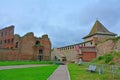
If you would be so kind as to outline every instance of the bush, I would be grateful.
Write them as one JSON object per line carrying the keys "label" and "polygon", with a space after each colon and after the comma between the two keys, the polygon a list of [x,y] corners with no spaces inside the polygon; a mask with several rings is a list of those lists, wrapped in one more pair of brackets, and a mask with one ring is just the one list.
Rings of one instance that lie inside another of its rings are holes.
{"label": "bush", "polygon": [[104,57],[103,56],[99,56],[98,59],[98,60],[102,60]]}
{"label": "bush", "polygon": [[105,63],[109,63],[113,58],[113,56],[109,54],[110,55],[106,55]]}

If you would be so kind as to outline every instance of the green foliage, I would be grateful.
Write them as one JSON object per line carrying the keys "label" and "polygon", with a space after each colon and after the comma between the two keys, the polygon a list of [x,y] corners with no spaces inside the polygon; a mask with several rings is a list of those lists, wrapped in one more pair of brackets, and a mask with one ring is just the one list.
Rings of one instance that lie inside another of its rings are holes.
{"label": "green foliage", "polygon": [[109,54],[107,54],[105,59],[105,63],[109,63],[113,58],[113,55]]}
{"label": "green foliage", "polygon": [[92,61],[90,62],[95,63],[104,64],[108,64],[112,65],[116,64],[113,60],[116,55],[119,59],[120,57],[120,52],[115,51],[112,53],[107,53],[102,56],[100,56]]}
{"label": "green foliage", "polygon": [[105,59],[105,56],[99,56],[99,57],[91,61],[92,63],[103,64]]}
{"label": "green foliage", "polygon": [[102,60],[104,57],[103,56],[99,56],[98,59],[98,60]]}
{"label": "green foliage", "polygon": [[47,79],[53,72],[58,66],[59,65],[52,65],[50,66],[44,66],[38,67],[28,68],[14,69],[4,70],[0,70],[0,80],[47,80]]}
{"label": "green foliage", "polygon": [[114,55],[118,56],[120,59],[120,52],[114,51]]}
{"label": "green foliage", "polygon": [[110,62],[109,64],[111,65],[115,65],[115,62]]}

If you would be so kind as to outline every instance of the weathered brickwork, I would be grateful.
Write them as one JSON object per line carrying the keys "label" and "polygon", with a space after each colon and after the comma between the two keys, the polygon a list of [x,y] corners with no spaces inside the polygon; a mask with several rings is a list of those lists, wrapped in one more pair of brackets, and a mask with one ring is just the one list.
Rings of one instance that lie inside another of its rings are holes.
{"label": "weathered brickwork", "polygon": [[13,47],[14,37],[13,39],[14,35],[14,26],[12,24],[11,26],[4,28],[0,30],[0,48],[13,48]]}
{"label": "weathered brickwork", "polygon": [[114,51],[120,51],[120,39],[116,41],[111,39],[112,40],[107,40],[103,42],[101,42],[96,46],[97,50],[97,54],[98,56],[108,53],[112,53]]}
{"label": "weathered brickwork", "polygon": [[83,52],[82,58],[80,55],[80,57],[84,60],[82,61],[88,62],[96,58],[96,52]]}
{"label": "weathered brickwork", "polygon": [[116,42],[115,47],[116,51],[119,51],[120,53],[120,39]]}
{"label": "weathered brickwork", "polygon": [[0,60],[37,60],[37,58],[38,54],[19,54],[18,51],[20,50],[16,49],[0,49],[0,53],[1,51],[0,56]]}
{"label": "weathered brickwork", "polygon": [[77,55],[79,55],[78,58],[79,60],[80,58],[84,61],[87,62],[92,60],[96,58],[97,54],[96,56],[96,51],[95,47],[86,46],[84,47],[80,47],[80,52],[82,52]]}
{"label": "weathered brickwork", "polygon": [[[17,35],[12,34],[12,39],[15,41],[13,41],[11,46],[9,47],[8,48],[9,44],[8,43],[4,44],[2,42],[2,46],[0,46],[1,50],[0,48],[0,60],[41,60],[39,61],[44,60],[50,60],[51,48],[51,43],[48,37],[48,35],[46,35],[46,34],[41,37],[38,38],[34,36],[35,35],[31,32],[29,33],[28,33],[22,37],[20,37],[20,36],[16,34]],[[4,30],[5,29],[1,30],[4,34],[5,33]],[[12,29],[10,28],[12,27],[7,27],[7,28],[9,32],[9,28]],[[1,40],[3,39],[4,41],[4,38],[2,37],[0,38]],[[10,36],[9,38],[11,38]],[[14,29],[13,30],[14,32]]]}

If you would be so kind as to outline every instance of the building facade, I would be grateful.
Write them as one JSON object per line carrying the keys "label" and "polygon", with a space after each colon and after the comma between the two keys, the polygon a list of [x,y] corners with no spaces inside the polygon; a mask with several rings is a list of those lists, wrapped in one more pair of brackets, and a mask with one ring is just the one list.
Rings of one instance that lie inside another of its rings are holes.
{"label": "building facade", "polygon": [[11,26],[4,28],[0,30],[0,48],[13,48],[14,36],[14,26],[12,24]]}
{"label": "building facade", "polygon": [[50,60],[51,48],[51,44],[50,39],[49,39],[47,34],[43,35],[41,36],[43,37],[38,37],[40,38],[34,36],[34,34],[32,32],[28,33],[22,37],[18,36],[20,35],[14,34],[14,26],[10,26],[5,28],[4,28],[0,30],[0,35],[1,33],[0,40],[0,60],[38,60],[42,61],[43,60]]}

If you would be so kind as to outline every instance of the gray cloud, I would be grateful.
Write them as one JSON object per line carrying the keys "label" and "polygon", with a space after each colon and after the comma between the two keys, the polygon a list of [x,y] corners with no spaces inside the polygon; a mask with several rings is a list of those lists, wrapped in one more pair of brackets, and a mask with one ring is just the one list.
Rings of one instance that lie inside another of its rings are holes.
{"label": "gray cloud", "polygon": [[82,41],[82,37],[86,36],[88,34],[97,18],[98,18],[98,20],[106,26],[109,30],[118,34],[120,34],[119,30],[120,20],[120,4],[119,6],[120,1],[118,0],[86,0],[88,1],[82,0],[13,0],[7,1],[9,0],[1,0],[0,3],[0,28],[2,28],[6,26],[7,25],[13,24],[16,26],[15,29],[15,33],[22,35],[26,34],[27,32],[31,32],[31,31],[35,33],[35,36],[40,36],[43,34],[48,34],[52,43],[53,48],[54,47],[57,47],[74,44],[78,43]]}

